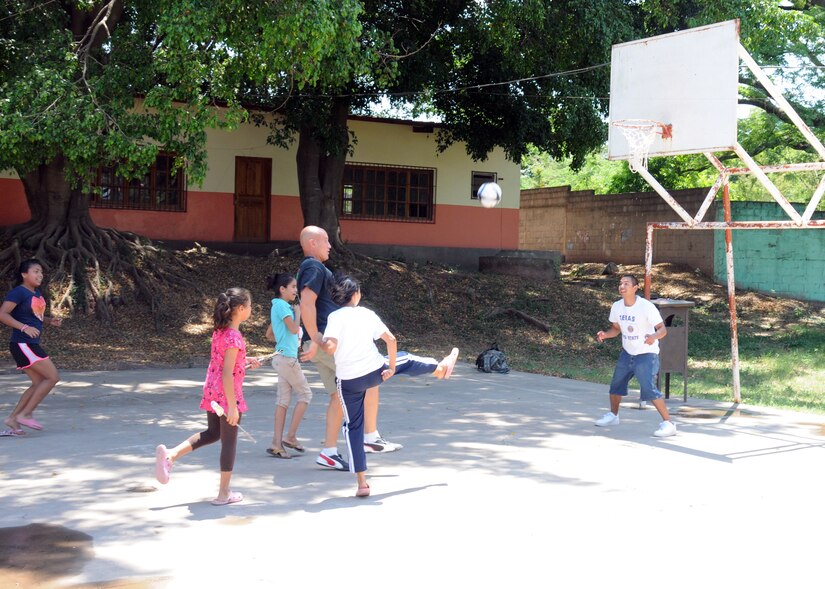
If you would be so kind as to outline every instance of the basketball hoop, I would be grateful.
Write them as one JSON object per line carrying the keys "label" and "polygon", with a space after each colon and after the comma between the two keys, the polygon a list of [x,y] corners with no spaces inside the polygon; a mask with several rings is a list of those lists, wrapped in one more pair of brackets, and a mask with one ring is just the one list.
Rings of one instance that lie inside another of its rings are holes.
{"label": "basketball hoop", "polygon": [[631,170],[637,172],[642,168],[647,168],[649,151],[654,141],[656,134],[660,134],[663,139],[672,139],[672,125],[649,119],[624,119],[610,123],[621,130],[628,144],[630,155],[628,162]]}

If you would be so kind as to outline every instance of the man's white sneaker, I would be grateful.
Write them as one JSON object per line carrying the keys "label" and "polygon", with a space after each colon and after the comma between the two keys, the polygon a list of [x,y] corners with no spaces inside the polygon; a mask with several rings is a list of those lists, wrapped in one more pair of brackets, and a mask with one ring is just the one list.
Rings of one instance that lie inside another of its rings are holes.
{"label": "man's white sneaker", "polygon": [[393,452],[399,450],[404,447],[400,444],[390,442],[380,437],[371,442],[364,441],[364,449],[366,453],[384,453]]}
{"label": "man's white sneaker", "polygon": [[602,427],[607,426],[618,425],[620,424],[620,420],[618,415],[611,412],[607,412],[606,414],[596,421],[594,422],[596,426]]}
{"label": "man's white sneaker", "polygon": [[320,453],[316,459],[316,464],[328,468],[337,470],[348,471],[349,469],[349,465],[340,454],[335,454],[330,456]]}
{"label": "man's white sneaker", "polygon": [[675,424],[670,421],[662,421],[657,429],[653,435],[657,437],[667,437],[675,435],[677,432]]}

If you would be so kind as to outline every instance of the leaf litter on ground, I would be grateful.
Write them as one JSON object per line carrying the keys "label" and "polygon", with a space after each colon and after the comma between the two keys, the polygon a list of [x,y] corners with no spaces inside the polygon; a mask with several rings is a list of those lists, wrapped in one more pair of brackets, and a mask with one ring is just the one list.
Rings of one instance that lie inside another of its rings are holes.
{"label": "leaf litter on ground", "polygon": [[[376,311],[399,340],[399,349],[440,359],[455,346],[461,349],[461,360],[471,362],[494,342],[506,353],[510,368],[568,377],[566,367],[611,364],[617,355],[613,345],[596,343],[595,332],[607,328],[610,305],[618,298],[617,288],[620,275],[631,272],[643,281],[644,266],[619,264],[618,273],[603,276],[604,263],[562,265],[561,280],[549,281],[460,270],[450,266],[378,260],[359,256],[333,259],[331,268],[352,274],[362,283],[363,305]],[[214,302],[218,294],[235,285],[249,289],[253,298],[253,315],[242,327],[250,355],[263,355],[271,350],[264,336],[270,317],[270,300],[276,295],[265,288],[267,276],[279,271],[295,274],[302,258],[299,252],[288,255],[244,256],[199,247],[174,253],[191,271],[190,279],[197,288],[168,287],[162,292],[160,312],[155,317],[147,306],[129,295],[129,284],[118,285],[125,303],[117,307],[111,325],[81,314],[65,318],[61,329],[45,329],[43,343],[59,368],[74,370],[107,370],[155,366],[190,367],[208,364]],[[691,317],[691,331],[711,325],[722,335],[729,324],[726,288],[690,267],[660,263],[653,268],[652,292],[656,296],[693,301],[696,305]],[[825,305],[752,292],[737,293],[740,331],[775,337],[787,333],[803,322],[825,325]],[[6,352],[6,368],[14,369],[10,355]]]}

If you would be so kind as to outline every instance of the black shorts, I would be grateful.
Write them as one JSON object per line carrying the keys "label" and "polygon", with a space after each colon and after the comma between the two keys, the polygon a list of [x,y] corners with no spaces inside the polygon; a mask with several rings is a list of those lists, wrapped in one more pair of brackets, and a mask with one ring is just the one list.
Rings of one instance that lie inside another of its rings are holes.
{"label": "black shorts", "polygon": [[18,342],[10,342],[9,347],[10,351],[16,362],[18,370],[28,368],[37,362],[48,358],[48,355],[39,344],[34,344]]}

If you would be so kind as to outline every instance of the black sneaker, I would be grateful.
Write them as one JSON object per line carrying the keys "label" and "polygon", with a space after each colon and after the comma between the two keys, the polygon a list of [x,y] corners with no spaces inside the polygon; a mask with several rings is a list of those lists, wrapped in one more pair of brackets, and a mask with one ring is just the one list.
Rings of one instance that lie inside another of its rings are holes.
{"label": "black sneaker", "polygon": [[344,460],[340,454],[335,454],[330,456],[320,453],[316,459],[316,464],[328,468],[339,470],[349,471],[349,464]]}

